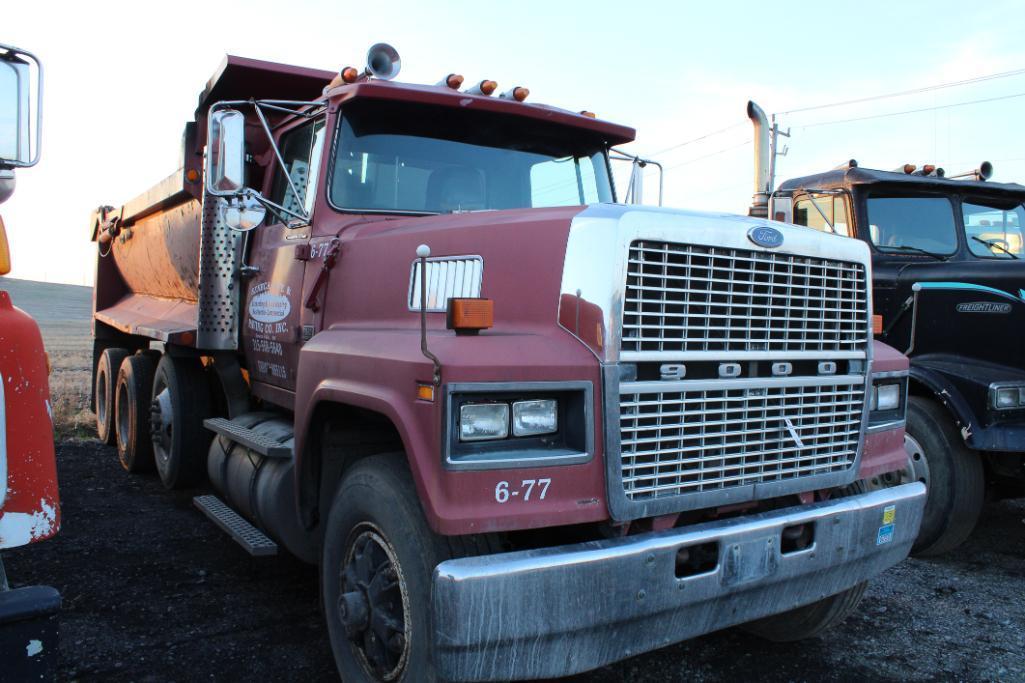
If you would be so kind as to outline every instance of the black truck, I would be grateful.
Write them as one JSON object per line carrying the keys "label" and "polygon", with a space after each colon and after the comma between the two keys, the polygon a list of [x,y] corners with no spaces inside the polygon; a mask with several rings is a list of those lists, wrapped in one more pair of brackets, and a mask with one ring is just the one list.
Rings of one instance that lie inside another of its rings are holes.
{"label": "black truck", "polygon": [[853,160],[831,171],[785,181],[769,195],[766,211],[775,218],[864,240],[871,246],[873,266],[874,321],[877,338],[910,356],[909,400],[905,443],[910,457],[902,478],[924,481],[929,491],[922,526],[912,554],[936,556],[963,543],[975,526],[985,497],[1016,497],[1025,494],[1025,226],[1025,185],[987,182],[993,168],[988,163],[957,178],[944,177],[943,168],[907,165],[892,172],[862,168]]}

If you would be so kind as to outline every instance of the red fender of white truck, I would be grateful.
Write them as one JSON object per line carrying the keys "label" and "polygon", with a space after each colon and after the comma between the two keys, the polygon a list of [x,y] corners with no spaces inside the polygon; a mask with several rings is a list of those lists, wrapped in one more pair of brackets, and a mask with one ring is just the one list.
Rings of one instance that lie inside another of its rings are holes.
{"label": "red fender of white truck", "polygon": [[38,326],[30,316],[14,307],[7,292],[0,290],[0,549],[13,548],[49,538],[59,531],[60,515],[51,408],[49,398],[47,360]]}

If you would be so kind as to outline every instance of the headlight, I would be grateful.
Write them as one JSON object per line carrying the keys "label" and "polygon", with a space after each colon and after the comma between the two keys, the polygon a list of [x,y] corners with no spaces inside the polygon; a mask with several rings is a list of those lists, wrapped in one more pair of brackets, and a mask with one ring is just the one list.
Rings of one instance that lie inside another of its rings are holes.
{"label": "headlight", "polygon": [[509,405],[505,403],[489,403],[473,404],[467,403],[460,407],[460,417],[459,432],[461,441],[479,441],[507,438],[509,431]]}
{"label": "headlight", "polygon": [[897,383],[874,385],[875,403],[875,409],[879,411],[887,411],[899,408],[900,402],[901,386]]}
{"label": "headlight", "polygon": [[1012,385],[1006,384],[991,384],[989,389],[990,397],[990,405],[997,410],[1003,410],[1025,408],[1025,385],[1016,384]]}
{"label": "headlight", "polygon": [[531,436],[554,433],[558,430],[558,408],[557,401],[552,399],[520,401],[513,404],[513,436]]}
{"label": "headlight", "polygon": [[869,401],[869,429],[873,431],[879,431],[891,429],[902,426],[906,418],[907,373],[882,373],[873,377]]}

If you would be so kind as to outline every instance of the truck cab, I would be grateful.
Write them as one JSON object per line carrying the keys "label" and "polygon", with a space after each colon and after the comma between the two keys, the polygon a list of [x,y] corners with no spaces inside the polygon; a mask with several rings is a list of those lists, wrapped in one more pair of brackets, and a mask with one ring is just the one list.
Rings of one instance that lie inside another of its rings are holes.
{"label": "truck cab", "polygon": [[157,187],[118,208],[102,206],[89,222],[98,250],[94,308],[97,426],[130,473],[154,470],[169,489],[211,483],[195,504],[255,556],[286,550],[321,567],[325,619],[339,673],[346,680],[510,680],[566,676],[736,623],[775,641],[812,636],[853,611],[871,576],[904,559],[917,532],[926,489],[918,481],[868,492],[865,482],[902,468],[907,359],[871,337],[870,256],[863,243],[763,219],[618,204],[609,169],[610,149],[633,139],[634,130],[590,115],[526,101],[528,91],[446,74],[435,86],[396,82],[399,55],[387,45],[372,47],[365,68],[330,72],[230,57],[204,90],[183,138],[183,166]]}
{"label": "truck cab", "polygon": [[906,475],[929,483],[929,501],[915,553],[938,554],[961,544],[976,523],[985,495],[1021,497],[1025,491],[1025,346],[1020,330],[1025,326],[1025,256],[1023,249],[1025,185],[986,181],[992,169],[988,163],[958,179],[944,177],[942,168],[906,166],[894,171],[867,169],[850,162],[837,170],[784,181],[774,195],[774,211],[792,214],[793,223],[859,239],[871,248],[877,338],[906,353],[911,358],[907,439],[910,458]]}

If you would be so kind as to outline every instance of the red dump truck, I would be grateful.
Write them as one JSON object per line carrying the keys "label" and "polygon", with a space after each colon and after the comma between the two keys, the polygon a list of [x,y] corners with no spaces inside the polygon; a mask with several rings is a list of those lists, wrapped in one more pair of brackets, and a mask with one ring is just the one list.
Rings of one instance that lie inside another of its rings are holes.
{"label": "red dump truck", "polygon": [[[14,306],[0,279],[0,551],[24,546],[53,537],[61,527],[53,434],[48,385],[48,362],[36,321]],[[58,591],[50,586],[20,586],[12,589],[0,556],[0,680],[49,680],[54,676],[57,650],[57,616],[61,601]],[[42,72],[39,60],[27,51],[0,43],[0,204],[9,198],[15,189],[15,169],[33,166],[39,159]],[[11,271],[11,259],[4,223],[0,217],[0,277]]]}
{"label": "red dump truck", "polygon": [[[366,70],[320,71],[229,56],[200,95],[195,121],[185,124],[181,170],[121,208],[101,207],[90,221],[98,249],[94,309],[97,430],[131,473],[155,469],[167,488],[191,487],[208,478],[216,494],[196,496],[196,505],[255,556],[285,550],[321,567],[323,606],[338,673],[347,680],[504,680],[568,675],[737,623],[776,641],[809,637],[855,608],[869,578],[905,558],[918,529],[926,489],[917,482],[867,493],[863,480],[904,466],[903,413],[907,359],[871,338],[870,252],[855,240],[753,218],[617,205],[608,162],[611,147],[633,140],[634,130],[581,113],[526,102],[527,91],[448,75],[435,85],[397,83],[398,53],[382,44],[371,49]],[[873,398],[895,386],[902,405],[880,414]]]}

